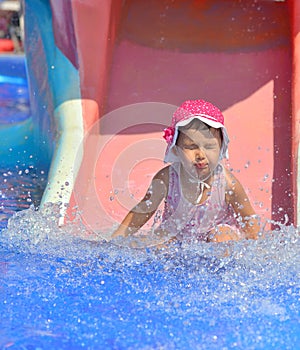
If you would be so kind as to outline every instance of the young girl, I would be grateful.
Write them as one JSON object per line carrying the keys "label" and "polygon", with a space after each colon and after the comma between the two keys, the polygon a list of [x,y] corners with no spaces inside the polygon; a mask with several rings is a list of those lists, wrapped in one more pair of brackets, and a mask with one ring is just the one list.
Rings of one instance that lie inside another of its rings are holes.
{"label": "young girl", "polygon": [[224,124],[224,118],[220,110],[210,103],[203,100],[185,101],[175,112],[173,116],[171,126],[165,129],[164,139],[168,142],[164,160],[171,164],[160,170],[153,178],[150,186],[145,196],[127,215],[112,237],[133,235],[153,216],[162,201],[164,201],[164,209],[161,223],[156,233],[166,240],[173,238],[190,241],[194,240],[208,242],[212,241],[217,242],[244,238],[256,239],[260,230],[259,222],[248,198],[242,186],[235,176],[222,165],[222,159],[226,157],[229,140]]}

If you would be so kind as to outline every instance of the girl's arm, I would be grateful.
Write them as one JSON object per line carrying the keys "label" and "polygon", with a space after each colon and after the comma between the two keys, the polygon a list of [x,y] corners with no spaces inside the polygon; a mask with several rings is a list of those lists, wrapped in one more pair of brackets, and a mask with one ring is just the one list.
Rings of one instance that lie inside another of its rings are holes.
{"label": "girl's arm", "polygon": [[149,187],[144,197],[126,216],[116,231],[113,233],[112,238],[120,236],[127,236],[133,234],[139,230],[153,215],[157,209],[163,199],[167,197],[169,174],[169,165],[159,171],[153,178]]}
{"label": "girl's arm", "polygon": [[225,169],[227,182],[226,201],[231,204],[238,218],[240,224],[240,228],[243,232],[247,239],[258,239],[258,234],[261,230],[260,223],[247,195],[243,187],[236,177],[232,173]]}

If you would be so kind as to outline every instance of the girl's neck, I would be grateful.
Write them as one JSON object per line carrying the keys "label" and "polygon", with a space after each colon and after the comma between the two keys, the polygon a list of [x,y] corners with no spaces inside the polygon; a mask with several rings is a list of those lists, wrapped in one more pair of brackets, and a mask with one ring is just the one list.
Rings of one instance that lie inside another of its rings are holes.
{"label": "girl's neck", "polygon": [[184,170],[184,169],[181,165],[180,174],[181,190],[182,194],[189,202],[195,204],[193,205],[198,205],[203,203],[208,197],[209,189],[211,187],[212,181],[212,175],[211,175],[206,179],[202,181],[194,178]]}
{"label": "girl's neck", "polygon": [[181,169],[180,168],[181,179],[187,186],[196,187],[194,186],[198,187],[201,183],[204,183],[210,186],[211,186],[213,178],[213,174],[211,174],[206,178],[202,179],[198,179],[194,177],[187,172],[182,165],[180,165]]}

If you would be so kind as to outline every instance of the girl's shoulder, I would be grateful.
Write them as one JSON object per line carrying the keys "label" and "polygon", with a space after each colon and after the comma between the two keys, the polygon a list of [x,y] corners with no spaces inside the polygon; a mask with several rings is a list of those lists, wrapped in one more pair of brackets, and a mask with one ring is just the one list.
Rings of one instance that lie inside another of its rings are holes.
{"label": "girl's shoulder", "polygon": [[159,170],[154,176],[152,180],[152,184],[151,185],[152,189],[156,189],[153,191],[156,192],[162,193],[163,197],[166,198],[168,194],[169,182],[169,173],[170,165],[167,166]]}
{"label": "girl's shoulder", "polygon": [[229,190],[233,190],[240,185],[240,183],[239,181],[233,173],[228,169],[224,167],[224,171],[226,182],[226,189]]}
{"label": "girl's shoulder", "polygon": [[166,184],[170,183],[169,182],[169,170],[171,165],[168,165],[158,171],[154,176],[153,179],[157,180],[161,180],[162,181]]}

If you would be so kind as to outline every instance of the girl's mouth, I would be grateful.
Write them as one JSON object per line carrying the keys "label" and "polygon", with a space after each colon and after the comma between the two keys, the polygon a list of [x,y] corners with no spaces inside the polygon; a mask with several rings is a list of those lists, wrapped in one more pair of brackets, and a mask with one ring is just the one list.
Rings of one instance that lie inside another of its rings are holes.
{"label": "girl's mouth", "polygon": [[195,167],[198,169],[204,169],[208,166],[207,163],[195,163]]}

